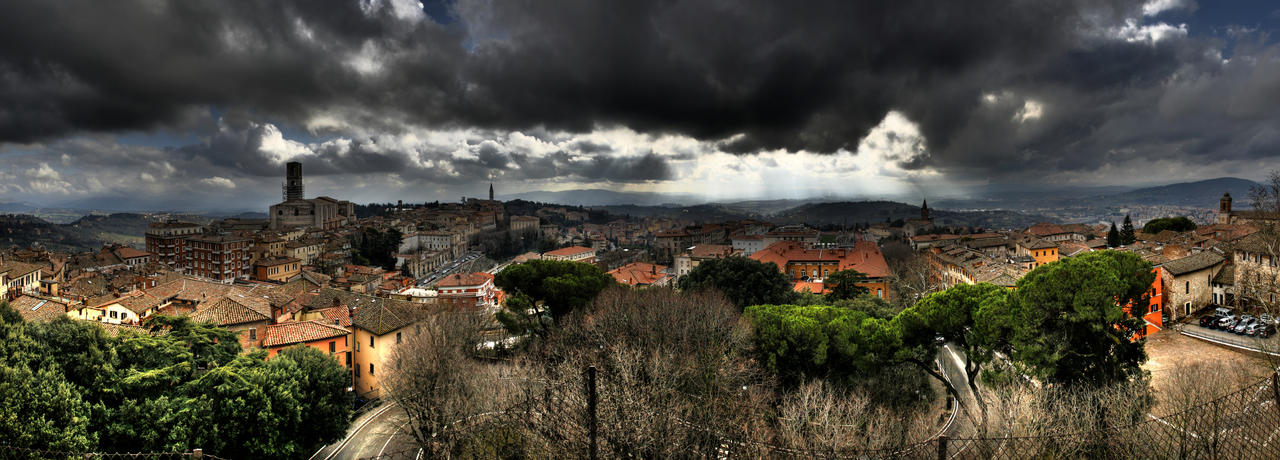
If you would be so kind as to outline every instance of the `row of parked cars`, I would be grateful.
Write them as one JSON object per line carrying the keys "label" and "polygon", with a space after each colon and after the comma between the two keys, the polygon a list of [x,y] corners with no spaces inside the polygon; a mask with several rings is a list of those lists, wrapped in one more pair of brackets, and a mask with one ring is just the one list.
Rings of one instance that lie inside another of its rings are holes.
{"label": "row of parked cars", "polygon": [[1230,309],[1222,308],[1217,308],[1213,314],[1204,316],[1200,320],[1200,326],[1234,333],[1238,335],[1245,335],[1266,338],[1275,334],[1280,323],[1280,318],[1275,318],[1268,314],[1261,314],[1256,317],[1251,315],[1242,315],[1238,316],[1232,313]]}

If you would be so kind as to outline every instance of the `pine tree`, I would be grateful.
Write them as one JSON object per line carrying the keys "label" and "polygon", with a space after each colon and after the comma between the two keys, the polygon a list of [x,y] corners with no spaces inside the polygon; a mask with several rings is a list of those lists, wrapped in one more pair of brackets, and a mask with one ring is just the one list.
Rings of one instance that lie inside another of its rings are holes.
{"label": "pine tree", "polygon": [[1130,216],[1126,215],[1120,231],[1120,241],[1122,245],[1130,245],[1136,242],[1136,237],[1134,228]]}
{"label": "pine tree", "polygon": [[1108,248],[1112,248],[1120,246],[1120,234],[1114,222],[1112,222],[1110,230],[1107,235],[1106,239]]}

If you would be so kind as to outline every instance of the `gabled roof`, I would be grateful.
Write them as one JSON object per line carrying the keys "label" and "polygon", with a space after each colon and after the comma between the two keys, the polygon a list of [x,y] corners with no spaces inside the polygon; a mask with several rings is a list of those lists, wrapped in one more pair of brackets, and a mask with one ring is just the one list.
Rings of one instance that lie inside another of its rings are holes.
{"label": "gabled roof", "polygon": [[1052,235],[1066,233],[1063,228],[1055,224],[1044,222],[1038,223],[1028,228],[1026,232],[1038,237],[1042,237]]}
{"label": "gabled roof", "polygon": [[481,272],[474,272],[466,274],[454,274],[449,276],[437,283],[437,287],[443,288],[446,287],[456,287],[479,286],[494,280],[494,276],[490,274]]}
{"label": "gabled roof", "polygon": [[1204,251],[1190,256],[1170,261],[1163,264],[1163,267],[1173,275],[1180,275],[1202,270],[1207,269],[1224,262],[1225,258],[1221,255],[1213,251]]}
{"label": "gabled roof", "polygon": [[316,310],[340,305],[353,308],[357,311],[351,321],[354,326],[380,336],[412,324],[429,312],[423,305],[401,300],[384,298],[327,288],[322,290],[311,302],[310,308]]}
{"label": "gabled roof", "polygon": [[345,336],[351,332],[347,329],[332,324],[328,324],[320,320],[312,320],[312,321],[294,322],[271,325],[267,326],[264,333],[263,347],[277,347]]}
{"label": "gabled roof", "polygon": [[245,302],[243,298],[233,300],[233,297],[226,297],[212,304],[197,309],[191,316],[192,320],[198,322],[208,322],[220,326],[225,326],[249,323],[261,321],[268,321],[270,317],[269,306],[265,312],[260,310],[260,306],[252,302]]}
{"label": "gabled roof", "polygon": [[0,274],[7,274],[8,279],[14,279],[22,277],[38,271],[41,269],[40,265],[26,263],[14,261],[9,261],[0,264]]}
{"label": "gabled roof", "polygon": [[632,262],[607,273],[614,277],[618,282],[632,286],[645,285],[652,285],[659,282],[668,276],[665,271],[667,268],[666,266],[640,262]]}
{"label": "gabled roof", "polygon": [[18,313],[26,322],[44,322],[53,320],[60,316],[65,316],[67,312],[67,304],[53,300],[30,296],[22,296],[10,302],[10,307]]}
{"label": "gabled roof", "polygon": [[542,255],[547,256],[570,256],[580,254],[591,251],[594,249],[580,246],[572,246],[547,252]]}

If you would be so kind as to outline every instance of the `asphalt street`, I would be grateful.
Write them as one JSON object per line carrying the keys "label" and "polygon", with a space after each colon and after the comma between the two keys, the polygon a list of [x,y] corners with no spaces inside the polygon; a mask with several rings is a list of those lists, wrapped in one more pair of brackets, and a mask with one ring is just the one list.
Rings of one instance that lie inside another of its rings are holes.
{"label": "asphalt street", "polygon": [[355,419],[343,440],[323,448],[310,458],[310,460],[352,460],[370,458],[388,457],[412,459],[417,457],[416,445],[409,436],[400,429],[406,419],[404,412],[391,403],[387,403]]}

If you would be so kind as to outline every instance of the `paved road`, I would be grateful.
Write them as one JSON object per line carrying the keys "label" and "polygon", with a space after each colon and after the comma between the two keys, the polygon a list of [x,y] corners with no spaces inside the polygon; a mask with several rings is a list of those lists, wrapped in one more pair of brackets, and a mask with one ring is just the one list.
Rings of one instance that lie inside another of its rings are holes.
{"label": "paved road", "polygon": [[412,459],[415,446],[411,438],[399,429],[406,420],[405,414],[395,404],[387,403],[363,415],[353,422],[343,440],[322,449],[312,456],[310,460],[353,460],[365,458],[372,458],[395,453],[403,453],[398,458]]}
{"label": "paved road", "polygon": [[[976,398],[969,386],[968,378],[964,371],[964,354],[950,344],[946,344],[939,350],[938,361],[945,372],[945,375],[957,392],[963,408],[968,408],[974,411],[973,418],[981,418],[977,411]],[[971,436],[976,432],[971,418],[963,413],[959,413],[952,425],[948,427],[945,434],[951,437]]]}

